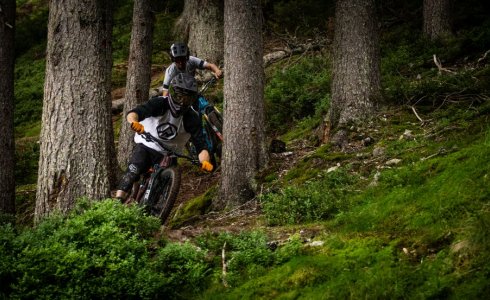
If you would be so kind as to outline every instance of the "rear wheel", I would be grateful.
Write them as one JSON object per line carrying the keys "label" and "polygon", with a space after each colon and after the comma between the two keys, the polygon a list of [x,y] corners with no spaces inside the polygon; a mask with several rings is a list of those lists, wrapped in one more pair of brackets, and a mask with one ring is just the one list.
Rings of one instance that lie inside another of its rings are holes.
{"label": "rear wheel", "polygon": [[206,129],[209,131],[213,145],[213,150],[216,154],[218,158],[221,158],[221,150],[222,142],[212,128],[211,125],[214,125],[222,135],[223,124],[223,120],[221,114],[217,112],[217,111],[213,109],[207,116],[208,116],[208,120],[210,124],[206,124],[208,128]]}
{"label": "rear wheel", "polygon": [[209,120],[211,124],[213,124],[217,128],[220,133],[222,133],[223,125],[223,119],[220,113],[213,109],[208,115]]}
{"label": "rear wheel", "polygon": [[166,221],[173,207],[179,191],[181,178],[181,173],[179,167],[169,167],[158,172],[154,179],[154,180],[148,199],[150,204],[149,211],[151,214],[161,219],[162,224]]}

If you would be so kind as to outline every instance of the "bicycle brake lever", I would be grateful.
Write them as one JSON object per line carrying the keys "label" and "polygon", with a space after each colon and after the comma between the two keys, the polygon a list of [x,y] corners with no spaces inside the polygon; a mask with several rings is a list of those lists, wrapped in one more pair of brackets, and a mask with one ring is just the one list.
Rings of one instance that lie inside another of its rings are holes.
{"label": "bicycle brake lever", "polygon": [[150,134],[145,131],[146,132],[144,132],[140,134],[143,138],[145,140],[148,142],[152,142],[153,140],[152,136],[150,135],[152,134]]}

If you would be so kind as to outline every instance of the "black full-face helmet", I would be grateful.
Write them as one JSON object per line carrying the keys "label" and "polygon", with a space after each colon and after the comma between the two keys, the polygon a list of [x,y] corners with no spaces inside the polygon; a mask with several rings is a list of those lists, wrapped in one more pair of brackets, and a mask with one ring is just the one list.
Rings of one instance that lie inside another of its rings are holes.
{"label": "black full-face helmet", "polygon": [[181,42],[177,42],[173,44],[172,44],[170,48],[170,54],[172,61],[176,61],[178,59],[183,59],[188,60],[189,56],[189,50],[186,44]]}
{"label": "black full-face helmet", "polygon": [[186,73],[180,73],[173,77],[170,83],[169,92],[169,103],[172,114],[176,117],[181,115],[196,101],[198,94],[197,83],[194,77]]}

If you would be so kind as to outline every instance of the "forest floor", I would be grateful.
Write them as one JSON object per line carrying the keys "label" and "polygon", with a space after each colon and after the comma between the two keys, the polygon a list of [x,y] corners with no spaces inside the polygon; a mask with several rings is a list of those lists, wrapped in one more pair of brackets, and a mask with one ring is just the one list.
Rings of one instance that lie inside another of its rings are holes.
{"label": "forest floor", "polygon": [[[244,230],[250,230],[264,228],[265,224],[261,217],[261,211],[259,202],[255,197],[241,206],[231,211],[221,212],[212,211],[202,215],[196,216],[186,222],[183,226],[176,228],[164,227],[163,230],[166,237],[171,240],[183,242],[194,238],[205,233],[217,233],[222,232],[239,233]],[[174,212],[194,198],[203,194],[212,187],[218,185],[221,175],[221,169],[219,165],[216,171],[210,174],[206,174],[200,171],[195,171],[195,167],[187,166],[182,166],[183,171],[181,188],[174,207]],[[284,171],[289,166],[293,165],[292,160],[299,160],[300,154],[287,156],[287,159],[271,158],[271,164],[280,164],[279,168]]]}
{"label": "forest floor", "polygon": [[[291,230],[297,229],[275,228],[268,228],[262,215],[260,202],[256,197],[237,208],[229,211],[221,212],[211,211],[203,215],[195,216],[188,220],[183,225],[176,228],[164,226],[162,228],[162,232],[169,240],[177,242],[183,242],[189,240],[206,233],[218,233],[227,232],[236,234],[243,231],[260,230],[265,230],[272,240],[285,240],[292,234]],[[218,185],[221,175],[221,169],[219,165],[216,171],[210,174],[206,174],[197,170],[193,167],[187,165],[182,167],[182,182],[180,191],[171,216],[189,201],[203,194],[212,187]],[[277,171],[279,177],[285,174],[300,160],[306,155],[311,152],[311,148],[306,146],[304,142],[300,145],[282,153],[275,153],[270,155],[268,168],[272,168]],[[301,233],[311,232],[316,229],[308,228],[302,228]]]}

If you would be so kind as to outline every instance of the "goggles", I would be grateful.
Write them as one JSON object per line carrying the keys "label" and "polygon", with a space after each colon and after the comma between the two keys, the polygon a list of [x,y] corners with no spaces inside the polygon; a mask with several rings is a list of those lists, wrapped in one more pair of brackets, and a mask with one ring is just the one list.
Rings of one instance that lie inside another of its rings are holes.
{"label": "goggles", "polygon": [[186,63],[187,59],[187,57],[183,56],[178,56],[180,57],[175,57],[174,60],[176,63]]}
{"label": "goggles", "polygon": [[184,93],[180,91],[175,90],[173,94],[172,95],[172,100],[179,105],[184,106],[188,106],[192,105],[196,98],[196,95],[193,93]]}

